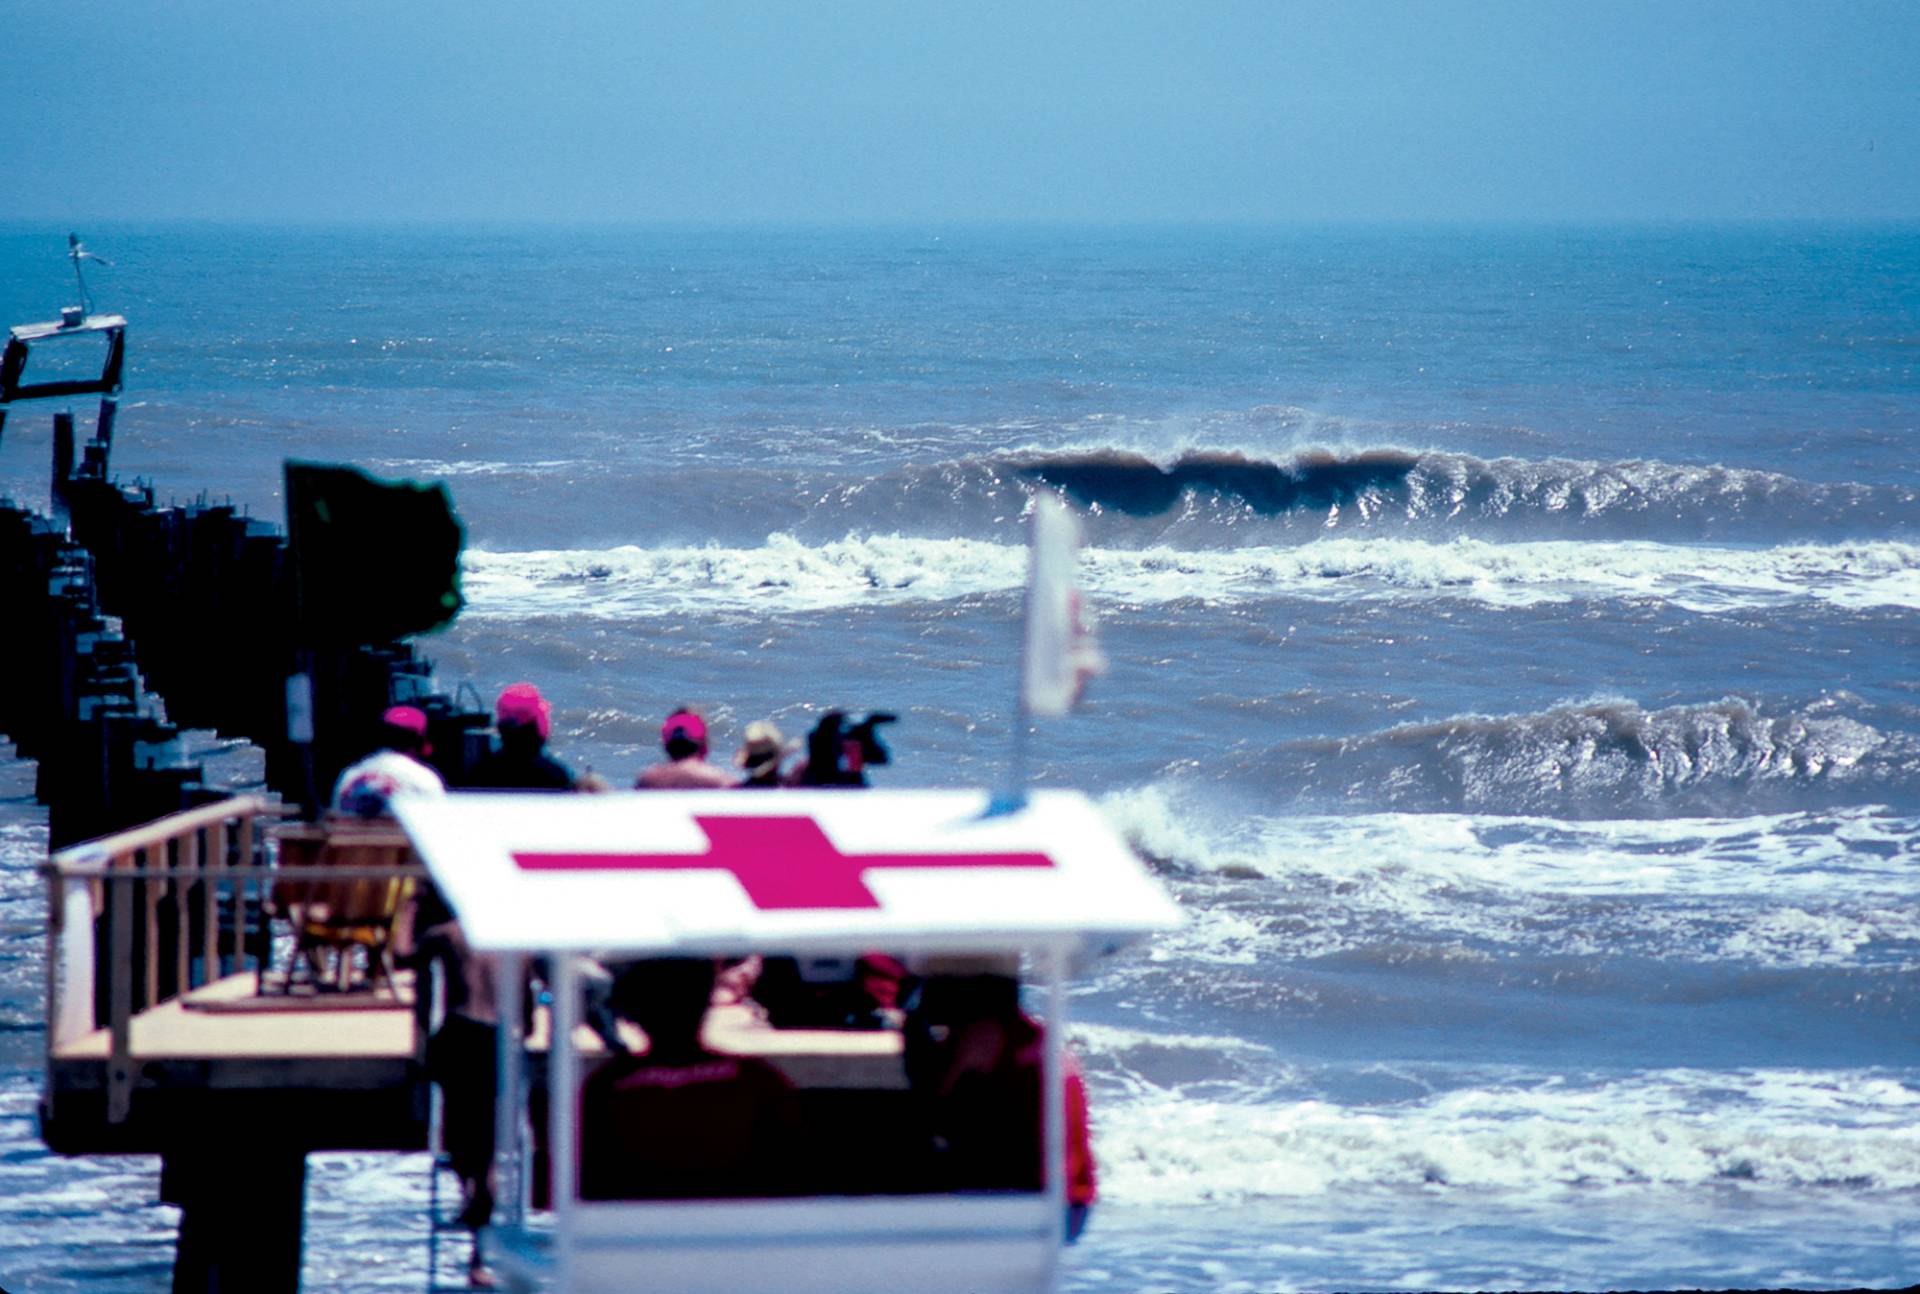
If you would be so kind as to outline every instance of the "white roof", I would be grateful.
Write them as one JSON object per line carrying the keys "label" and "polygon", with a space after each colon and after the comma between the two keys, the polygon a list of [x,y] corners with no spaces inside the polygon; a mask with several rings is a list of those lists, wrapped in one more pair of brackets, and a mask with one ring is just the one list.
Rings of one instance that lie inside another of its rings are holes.
{"label": "white roof", "polygon": [[1035,792],[1027,808],[999,817],[981,817],[988,795],[973,791],[782,790],[765,792],[470,793],[396,797],[394,808],[417,852],[460,917],[468,942],[483,950],[574,950],[632,954],[1003,949],[1078,937],[1101,945],[1179,924],[1179,910],[1089,801],[1074,791]]}

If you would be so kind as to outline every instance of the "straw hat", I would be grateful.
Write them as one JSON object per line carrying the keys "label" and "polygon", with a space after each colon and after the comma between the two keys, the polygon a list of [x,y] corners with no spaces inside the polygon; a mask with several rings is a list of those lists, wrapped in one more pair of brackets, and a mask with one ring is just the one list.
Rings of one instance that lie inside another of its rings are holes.
{"label": "straw hat", "polygon": [[771,763],[775,763],[792,749],[795,743],[788,742],[775,724],[766,720],[756,720],[747,726],[743,745],[734,757],[734,763],[752,773],[760,773]]}

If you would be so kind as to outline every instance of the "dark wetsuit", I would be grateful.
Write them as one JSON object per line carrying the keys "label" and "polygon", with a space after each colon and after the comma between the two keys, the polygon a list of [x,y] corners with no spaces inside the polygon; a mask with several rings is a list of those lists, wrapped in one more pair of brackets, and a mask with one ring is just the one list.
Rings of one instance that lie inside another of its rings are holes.
{"label": "dark wetsuit", "polygon": [[504,742],[500,748],[491,752],[476,763],[470,779],[471,789],[488,790],[544,790],[567,791],[575,789],[576,778],[569,768],[546,753],[543,746]]}

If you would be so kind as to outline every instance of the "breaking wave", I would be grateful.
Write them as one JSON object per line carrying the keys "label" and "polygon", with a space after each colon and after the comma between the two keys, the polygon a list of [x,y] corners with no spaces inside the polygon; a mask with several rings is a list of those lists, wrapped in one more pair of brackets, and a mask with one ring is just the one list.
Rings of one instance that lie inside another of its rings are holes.
{"label": "breaking wave", "polygon": [[1119,451],[1099,451],[1074,455],[1037,455],[1009,460],[1014,470],[1065,492],[1087,505],[1140,515],[1164,513],[1175,507],[1188,492],[1233,498],[1255,513],[1274,515],[1297,510],[1330,511],[1374,503],[1415,488],[1423,457],[1406,451],[1379,449],[1340,454],[1330,451],[1309,451],[1283,463],[1229,452],[1187,451],[1164,465],[1137,454]]}
{"label": "breaking wave", "polygon": [[[1163,458],[1111,446],[1049,451],[1022,448],[943,457],[890,466],[808,465],[761,453],[666,466],[611,460],[454,461],[382,460],[392,470],[451,477],[483,533],[608,544],[707,541],[743,547],[780,532],[814,544],[874,533],[1016,541],[1035,489],[1056,490],[1085,510],[1092,544],[1115,548],[1294,545],[1331,535],[1505,542],[1555,540],[1744,544],[1920,539],[1920,492],[1907,486],[1808,481],[1769,471],[1642,460],[1484,459],[1461,453],[1394,448],[1308,449],[1277,456],[1194,448]],[[565,508],[530,510],[527,500],[563,489]]]}
{"label": "breaking wave", "polygon": [[1693,536],[1746,522],[1824,528],[1843,518],[1916,521],[1912,490],[1809,482],[1765,471],[1644,461],[1602,463],[1567,460],[1480,459],[1462,454],[1375,449],[1344,452],[1317,449],[1276,461],[1232,453],[1187,452],[1165,465],[1134,454],[1105,452],[1012,460],[1013,470],[1065,492],[1087,506],[1137,515],[1165,513],[1186,500],[1210,500],[1262,517],[1305,512],[1327,526],[1403,521],[1509,521],[1535,529],[1572,527],[1591,535],[1595,521],[1630,521],[1638,532],[1668,524]]}
{"label": "breaking wave", "polygon": [[[1586,600],[1660,601],[1694,612],[1715,613],[1811,601],[1855,609],[1874,607],[1920,608],[1920,543],[1884,542],[1748,549],[1627,542],[1602,544],[1549,541],[1496,544],[1466,539],[1435,543],[1403,538],[1331,539],[1306,544],[1205,550],[1095,547],[1083,553],[1083,584],[1096,599],[1112,604],[1235,603],[1287,597],[1334,601],[1446,598],[1502,607]],[[471,615],[489,617],[579,614],[616,616],[730,609],[767,613],[815,611],[855,605],[925,602],[1008,593],[1027,578],[1024,547],[978,540],[872,536],[809,543],[782,533],[751,547],[696,546],[516,552],[469,551],[465,560]]]}
{"label": "breaking wave", "polygon": [[1189,924],[1155,941],[1154,964],[1250,967],[1332,956],[1405,958],[1412,947],[1500,954],[1504,973],[1514,973],[1514,957],[1610,959],[1633,955],[1667,964],[1732,965],[1780,970],[1874,968],[1903,972],[1920,963],[1920,819],[1875,806],[1761,816],[1573,821],[1547,817],[1450,813],[1257,815],[1209,805],[1194,789],[1158,783],[1103,796],[1102,813],[1182,896]]}
{"label": "breaking wave", "polygon": [[814,522],[907,530],[930,520],[950,533],[975,534],[1019,516],[1027,491],[1037,485],[1058,490],[1093,514],[1095,539],[1130,543],[1153,537],[1202,540],[1223,530],[1244,536],[1307,536],[1324,531],[1400,527],[1451,535],[1466,532],[1504,538],[1663,538],[1733,542],[1912,533],[1920,528],[1920,491],[1898,486],[1810,482],[1770,471],[1643,460],[1485,459],[1459,453],[1382,448],[1311,449],[1276,458],[1229,451],[1188,450],[1166,460],[1123,449],[1005,453],[904,469],[880,477],[820,489]]}
{"label": "breaking wave", "polygon": [[1601,700],[1518,716],[1468,716],[1402,726],[1355,738],[1298,742],[1247,771],[1257,776],[1284,766],[1287,786],[1304,803],[1398,810],[1492,812],[1577,818],[1706,815],[1795,810],[1832,802],[1858,803],[1864,798],[1910,804],[1920,792],[1920,741],[1903,731],[1883,730],[1829,702],[1778,713],[1739,698],[1715,702],[1650,710],[1626,700]]}

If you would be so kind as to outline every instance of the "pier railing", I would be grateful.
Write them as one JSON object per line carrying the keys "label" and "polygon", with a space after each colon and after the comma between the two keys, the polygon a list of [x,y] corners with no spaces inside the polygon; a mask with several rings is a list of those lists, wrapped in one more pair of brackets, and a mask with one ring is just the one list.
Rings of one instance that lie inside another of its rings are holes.
{"label": "pier railing", "polygon": [[[247,794],[177,813],[136,828],[79,844],[54,854],[45,870],[49,886],[46,1007],[49,1078],[56,1055],[102,1029],[107,1032],[106,1099],[109,1124],[127,1120],[140,1061],[132,1048],[134,1017],[238,974],[253,977],[252,994],[262,993],[277,950],[293,946],[285,936],[276,941],[269,919],[287,915],[288,896],[312,895],[321,875],[329,882],[367,881],[392,887],[422,874],[419,867],[395,860],[379,866],[316,866],[313,848],[286,848],[287,860],[305,865],[279,866],[270,830],[288,811],[276,801]],[[300,837],[307,847],[324,828],[307,827]],[[403,850],[386,854],[387,859],[404,858]]]}

